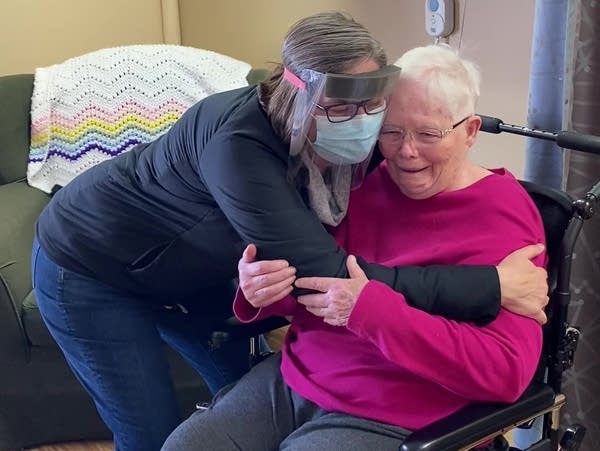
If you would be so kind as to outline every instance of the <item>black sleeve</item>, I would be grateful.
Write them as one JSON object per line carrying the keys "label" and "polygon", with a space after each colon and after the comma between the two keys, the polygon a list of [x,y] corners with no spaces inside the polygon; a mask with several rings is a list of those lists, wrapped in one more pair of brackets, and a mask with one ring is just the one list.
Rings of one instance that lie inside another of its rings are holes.
{"label": "black sleeve", "polygon": [[409,266],[388,268],[377,264],[367,263],[358,256],[357,260],[369,278],[381,281],[404,295],[410,305],[433,314],[460,321],[471,321],[479,325],[484,325],[494,320],[500,311],[500,286],[497,272],[494,266],[433,266],[423,267]]}
{"label": "black sleeve", "polygon": [[[237,135],[213,140],[203,151],[200,163],[202,178],[215,200],[230,222],[245,242],[257,244],[260,259],[273,259],[284,258],[297,268],[297,276],[347,277],[346,262],[346,253],[326,230],[317,217],[305,204],[299,193],[287,179],[287,163],[255,140],[243,139]],[[359,260],[368,277],[385,283],[395,290],[402,293],[413,306],[431,313],[462,321],[473,321],[483,324],[492,320],[498,313],[500,306],[500,293],[497,272],[493,266],[419,267],[401,267],[391,268]]]}

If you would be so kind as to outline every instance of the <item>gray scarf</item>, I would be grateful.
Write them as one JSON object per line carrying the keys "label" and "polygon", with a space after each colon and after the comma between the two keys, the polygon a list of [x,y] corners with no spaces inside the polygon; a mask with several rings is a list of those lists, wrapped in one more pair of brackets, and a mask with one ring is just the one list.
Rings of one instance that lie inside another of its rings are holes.
{"label": "gray scarf", "polygon": [[310,206],[317,215],[322,223],[333,226],[339,225],[346,215],[348,207],[352,175],[352,167],[348,165],[335,167],[331,170],[326,170],[324,175],[311,159],[303,153],[303,161],[305,166],[308,171],[308,183],[307,188]]}

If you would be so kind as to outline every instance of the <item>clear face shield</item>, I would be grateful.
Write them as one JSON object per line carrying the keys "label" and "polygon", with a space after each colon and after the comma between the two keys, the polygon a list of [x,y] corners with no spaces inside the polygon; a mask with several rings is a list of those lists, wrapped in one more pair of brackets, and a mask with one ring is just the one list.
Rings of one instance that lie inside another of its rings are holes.
{"label": "clear face shield", "polygon": [[[284,77],[298,89],[294,106],[288,170],[289,177],[297,183],[307,186],[311,203],[323,222],[336,226],[345,215],[350,190],[360,186],[363,180],[382,125],[389,97],[399,74],[400,68],[393,66],[387,66],[376,71],[356,74],[325,74],[307,69],[296,75],[285,69]],[[320,212],[320,208],[324,206],[326,197],[330,214]]]}

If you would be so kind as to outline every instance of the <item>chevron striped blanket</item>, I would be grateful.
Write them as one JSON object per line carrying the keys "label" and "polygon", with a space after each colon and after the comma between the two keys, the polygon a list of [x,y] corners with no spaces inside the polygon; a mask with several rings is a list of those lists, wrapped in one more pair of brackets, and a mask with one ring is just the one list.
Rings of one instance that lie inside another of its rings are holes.
{"label": "chevron striped blanket", "polygon": [[68,60],[63,63],[36,70],[31,107],[31,138],[27,177],[29,185],[50,193],[55,186],[64,186],[77,175],[95,164],[127,151],[137,144],[153,140],[168,130],[187,108],[210,94],[247,85],[246,76],[251,68],[249,64],[214,52],[187,47],[170,45],[135,45],[100,50]]}

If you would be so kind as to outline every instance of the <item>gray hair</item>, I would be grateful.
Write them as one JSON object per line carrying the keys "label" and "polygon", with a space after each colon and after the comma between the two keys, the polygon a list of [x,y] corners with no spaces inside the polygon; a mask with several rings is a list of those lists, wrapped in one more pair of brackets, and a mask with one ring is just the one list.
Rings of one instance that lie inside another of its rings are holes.
{"label": "gray hair", "polygon": [[298,89],[282,77],[284,67],[296,74],[300,74],[302,70],[309,69],[323,73],[343,73],[355,65],[370,58],[381,66],[387,65],[387,57],[381,45],[369,32],[366,28],[344,13],[336,12],[323,12],[301,19],[292,26],[285,37],[282,47],[282,63],[275,67],[266,81],[260,84],[259,89],[260,102],[269,117],[274,130],[284,141],[289,143],[292,127],[294,101]]}
{"label": "gray hair", "polygon": [[458,52],[446,44],[440,45],[430,45],[409,50],[398,59],[395,64],[401,68],[400,79],[416,81],[424,83],[428,94],[438,105],[445,109],[446,113],[454,120],[459,120],[466,116],[475,113],[476,104],[479,97],[481,77],[479,69],[474,63],[459,56]]}

